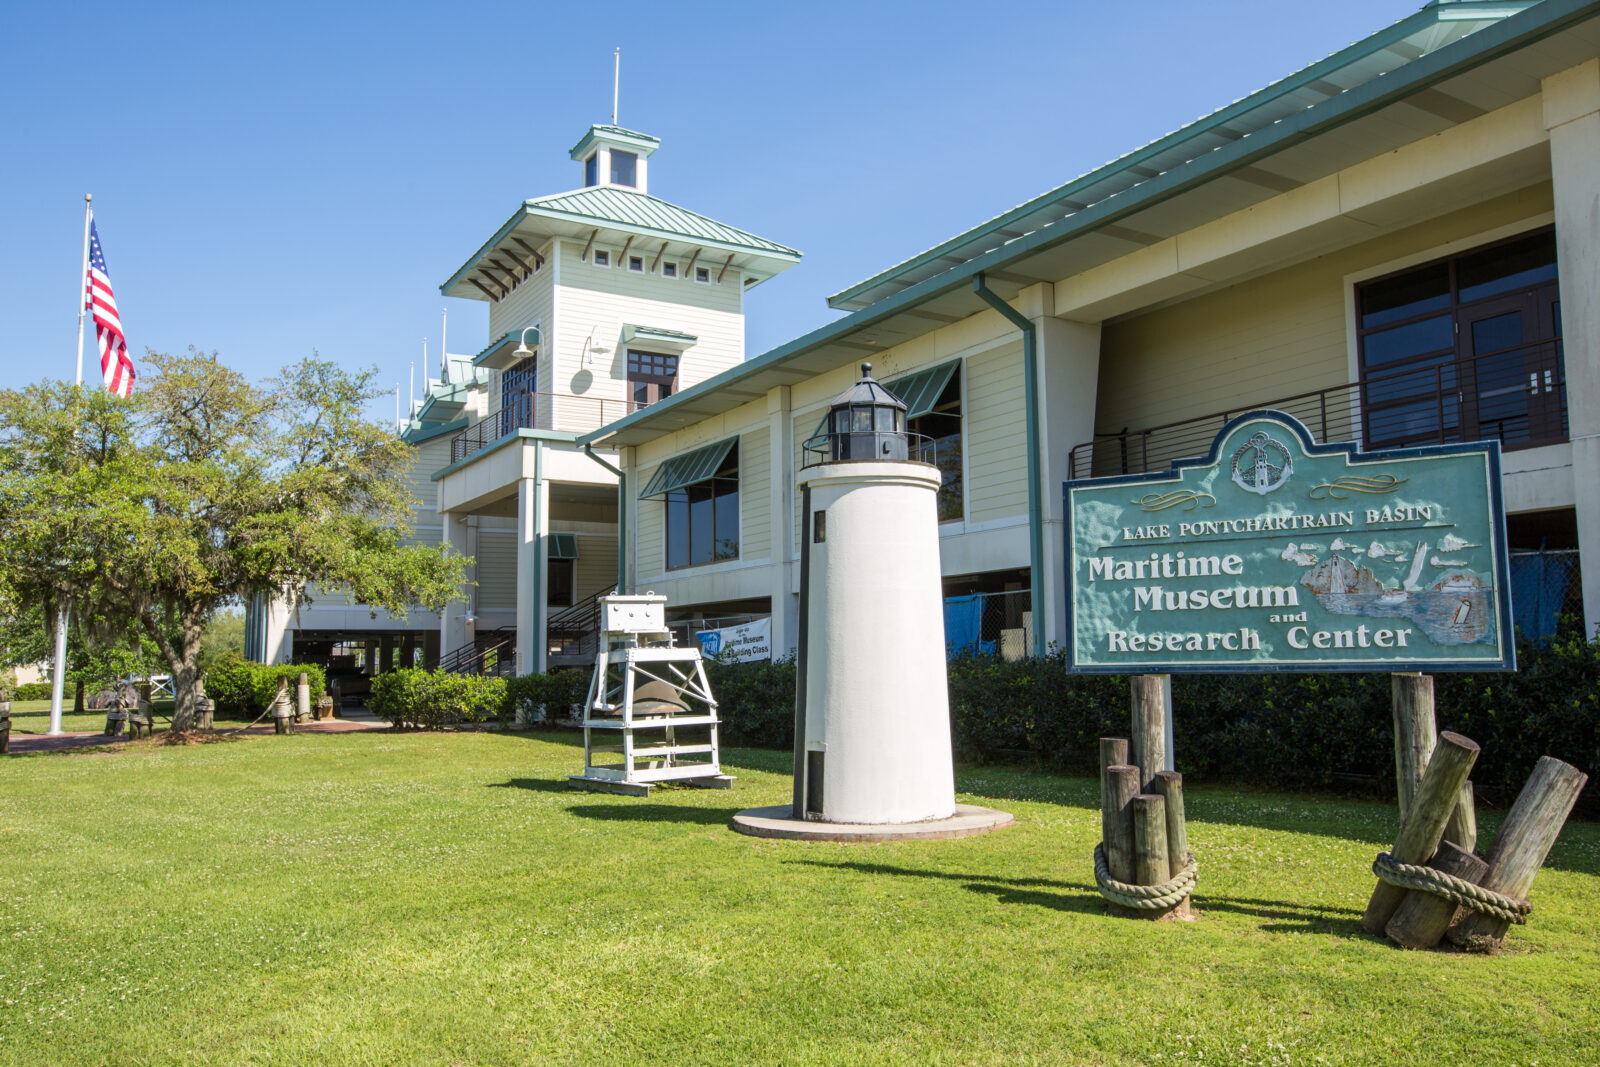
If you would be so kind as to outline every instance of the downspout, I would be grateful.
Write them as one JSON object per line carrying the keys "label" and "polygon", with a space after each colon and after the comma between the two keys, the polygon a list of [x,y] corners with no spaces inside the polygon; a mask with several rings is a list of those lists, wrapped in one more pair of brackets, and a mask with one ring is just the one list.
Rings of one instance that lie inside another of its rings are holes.
{"label": "downspout", "polygon": [[984,274],[980,272],[973,278],[973,292],[1018,327],[1022,334],[1025,382],[1027,486],[1030,564],[1030,589],[1034,656],[1045,654],[1043,578],[1044,554],[1040,479],[1038,395],[1036,357],[1036,326],[986,286]]}
{"label": "downspout", "polygon": [[585,444],[582,449],[593,460],[616,475],[618,479],[618,503],[617,520],[618,528],[616,593],[627,594],[627,476],[622,470],[595,454],[590,444]]}

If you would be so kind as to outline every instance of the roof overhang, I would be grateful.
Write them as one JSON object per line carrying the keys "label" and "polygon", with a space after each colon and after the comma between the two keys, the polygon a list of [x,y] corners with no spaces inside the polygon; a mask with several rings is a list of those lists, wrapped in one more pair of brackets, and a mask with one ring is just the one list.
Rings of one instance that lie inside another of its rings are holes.
{"label": "roof overhang", "polygon": [[660,146],[660,140],[650,135],[614,126],[594,125],[568,153],[573,160],[581,160],[595,147],[600,144],[617,145],[636,152],[647,158]]}
{"label": "roof overhang", "polygon": [[609,448],[635,446],[763,397],[770,388],[800,382],[992,308],[972,291],[980,275],[991,290],[1008,301],[1029,286],[1070,277],[1453,126],[1464,119],[1539,93],[1541,78],[1586,61],[1600,51],[1600,0],[1546,0],[1313,106],[1301,108],[1249,136],[1237,139],[1096,203],[898,290],[829,324],[579,438]]}
{"label": "roof overhang", "polygon": [[649,249],[652,260],[664,255],[685,259],[700,250],[702,266],[741,272],[748,285],[759,283],[800,262],[800,253],[757,250],[725,242],[601,218],[547,210],[532,201],[525,202],[467,262],[439,287],[442,295],[479,300],[500,300],[543,263],[543,255],[538,251],[552,236],[585,244],[602,235],[636,239]]}
{"label": "roof overhang", "polygon": [[680,354],[697,343],[697,336],[679,331],[663,328],[629,324],[624,324],[622,332],[622,340],[625,345],[639,344],[648,345],[650,349]]}
{"label": "roof overhang", "polygon": [[[473,358],[473,366],[494,370],[504,370],[530,355],[535,353],[541,341],[540,329],[536,326],[531,326],[523,330],[511,331],[492,342]],[[531,352],[523,353],[519,350],[527,343]],[[526,340],[531,334],[531,341]]]}

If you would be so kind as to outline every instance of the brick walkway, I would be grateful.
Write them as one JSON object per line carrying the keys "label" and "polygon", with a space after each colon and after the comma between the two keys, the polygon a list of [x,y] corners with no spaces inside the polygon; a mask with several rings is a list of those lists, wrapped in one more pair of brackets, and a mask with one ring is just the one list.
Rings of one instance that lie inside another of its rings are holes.
{"label": "brick walkway", "polygon": [[[17,755],[124,743],[128,738],[111,738],[98,731],[64,733],[57,736],[11,733],[9,751],[11,755]],[[389,723],[374,719],[337,720],[306,723],[295,726],[295,733],[340,733],[389,728]],[[241,734],[252,735],[272,734],[275,727],[269,722],[242,730]],[[230,728],[224,727],[222,732],[231,732]]]}

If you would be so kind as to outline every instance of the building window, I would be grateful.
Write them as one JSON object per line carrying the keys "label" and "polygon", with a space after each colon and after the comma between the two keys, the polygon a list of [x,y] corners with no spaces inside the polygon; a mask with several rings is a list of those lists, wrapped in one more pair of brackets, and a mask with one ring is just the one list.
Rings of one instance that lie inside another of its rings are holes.
{"label": "building window", "polygon": [[520,428],[533,428],[534,405],[537,388],[537,356],[522,359],[501,373],[501,400],[499,436],[505,436]]}
{"label": "building window", "polygon": [[677,277],[677,263],[668,261],[663,263],[661,267],[662,276],[668,278],[673,278]]}
{"label": "building window", "polygon": [[609,253],[605,250],[596,249],[593,253],[594,260],[594,264],[599,267],[605,267],[609,266]]}
{"label": "building window", "polygon": [[612,149],[610,153],[611,167],[610,184],[627,186],[631,187],[636,186],[637,158],[636,153],[622,152]]}
{"label": "building window", "polygon": [[629,350],[628,355],[628,396],[635,408],[643,407],[671,395],[675,390],[678,367],[678,356]]}
{"label": "building window", "polygon": [[585,172],[585,186],[590,187],[595,186],[598,182],[598,152],[588,156],[584,163]]}
{"label": "building window", "polygon": [[1568,433],[1554,231],[1545,229],[1359,285],[1356,291],[1361,379],[1360,399],[1363,439],[1369,448],[1496,439],[1511,449],[1564,441]]}
{"label": "building window", "polygon": [[549,558],[547,562],[547,605],[551,607],[566,607],[575,604],[576,572],[576,559]]}
{"label": "building window", "polygon": [[709,269],[704,267],[695,267],[694,280],[700,283],[709,284],[711,280]]}
{"label": "building window", "polygon": [[715,473],[701,481],[672,490],[666,494],[666,565],[669,570],[739,558],[739,505],[738,448],[735,443]]}
{"label": "building window", "polygon": [[942,522],[959,521],[964,517],[963,486],[962,400],[959,361],[953,361],[884,382],[884,386],[907,405],[907,431],[926,440],[912,442],[923,451],[916,457],[938,467],[941,473],[941,483],[937,498],[938,519]]}
{"label": "building window", "polygon": [[628,269],[633,272],[644,272],[644,262],[642,257],[638,256],[630,256],[628,260]]}

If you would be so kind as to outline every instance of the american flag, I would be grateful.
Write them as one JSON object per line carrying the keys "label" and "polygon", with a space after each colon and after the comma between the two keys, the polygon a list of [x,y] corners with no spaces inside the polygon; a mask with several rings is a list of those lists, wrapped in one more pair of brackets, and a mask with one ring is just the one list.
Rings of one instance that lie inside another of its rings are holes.
{"label": "american flag", "polygon": [[96,328],[105,386],[110,392],[125,397],[131,394],[135,374],[122,329],[102,247],[94,224],[91,219],[90,236],[90,257],[86,285],[86,302],[91,311]]}

